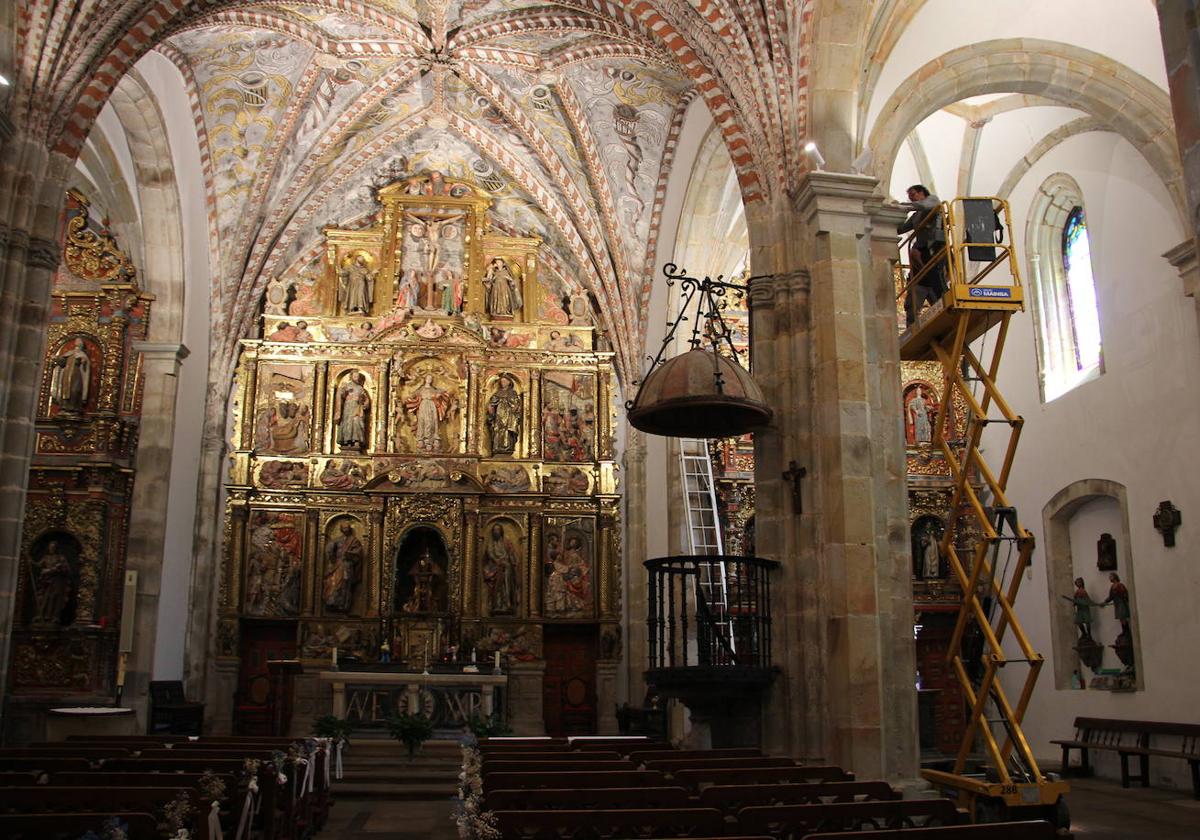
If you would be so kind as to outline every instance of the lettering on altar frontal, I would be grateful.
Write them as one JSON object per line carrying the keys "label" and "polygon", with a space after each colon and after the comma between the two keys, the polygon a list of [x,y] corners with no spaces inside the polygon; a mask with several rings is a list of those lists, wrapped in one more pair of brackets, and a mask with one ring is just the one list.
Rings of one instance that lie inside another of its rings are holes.
{"label": "lettering on altar frontal", "polygon": [[[477,686],[451,687],[424,686],[418,692],[418,711],[433,720],[435,727],[462,728],[472,716],[483,716],[483,701],[481,688]],[[346,718],[358,728],[383,728],[388,718],[408,712],[408,693],[404,685],[392,687],[348,685],[346,689]],[[503,715],[503,688],[497,685],[493,694],[493,709]]]}

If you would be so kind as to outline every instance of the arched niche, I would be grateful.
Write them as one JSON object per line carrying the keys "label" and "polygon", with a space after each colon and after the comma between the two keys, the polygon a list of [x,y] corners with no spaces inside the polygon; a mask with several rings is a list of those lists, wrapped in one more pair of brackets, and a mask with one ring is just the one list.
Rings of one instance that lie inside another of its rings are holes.
{"label": "arched niche", "polygon": [[449,554],[445,538],[439,529],[430,525],[415,525],[404,532],[397,547],[395,557],[395,571],[396,589],[393,603],[395,615],[422,616],[446,615],[449,610],[449,588],[448,584]]}
{"label": "arched niche", "polygon": [[945,525],[941,518],[930,514],[917,517],[910,526],[910,535],[914,578],[928,580],[942,579],[945,575],[945,564],[940,552],[939,545],[945,530]]}
{"label": "arched niche", "polygon": [[82,550],[79,540],[67,530],[46,531],[36,538],[31,545],[24,565],[26,577],[24,588],[27,594],[24,600],[24,611],[27,625],[37,627],[59,627],[71,625],[76,619]]}
{"label": "arched niche", "polygon": [[[1090,681],[1092,673],[1081,661],[1075,648],[1079,635],[1075,625],[1073,605],[1063,598],[1075,592],[1074,578],[1083,577],[1088,594],[1094,602],[1103,602],[1109,595],[1108,569],[1099,569],[1096,543],[1106,532],[1116,541],[1117,573],[1129,592],[1130,630],[1136,690],[1145,689],[1137,618],[1135,572],[1131,549],[1126,488],[1121,483],[1091,477],[1074,482],[1060,490],[1043,508],[1043,522],[1046,539],[1045,553],[1055,687],[1060,690],[1072,689],[1074,672],[1078,671],[1083,681]],[[1092,608],[1092,636],[1104,648],[1101,669],[1115,669],[1123,666],[1112,646],[1120,629],[1111,606]],[[1089,521],[1085,526],[1096,533],[1086,539],[1082,533],[1085,516]]]}

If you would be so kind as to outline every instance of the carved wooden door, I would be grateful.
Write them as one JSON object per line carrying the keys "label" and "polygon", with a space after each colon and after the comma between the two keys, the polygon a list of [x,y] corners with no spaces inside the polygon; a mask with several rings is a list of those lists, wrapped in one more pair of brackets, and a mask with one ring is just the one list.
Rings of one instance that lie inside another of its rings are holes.
{"label": "carved wooden door", "polygon": [[544,648],[546,663],[543,696],[544,720],[547,734],[553,736],[594,734],[596,727],[596,663],[598,640],[597,628],[593,625],[546,625],[544,632]]}
{"label": "carved wooden door", "polygon": [[241,656],[238,688],[235,705],[234,732],[240,735],[270,735],[271,721],[270,716],[271,680],[267,665],[268,660],[293,659],[296,655],[296,631],[294,622],[243,621],[241,632]]}

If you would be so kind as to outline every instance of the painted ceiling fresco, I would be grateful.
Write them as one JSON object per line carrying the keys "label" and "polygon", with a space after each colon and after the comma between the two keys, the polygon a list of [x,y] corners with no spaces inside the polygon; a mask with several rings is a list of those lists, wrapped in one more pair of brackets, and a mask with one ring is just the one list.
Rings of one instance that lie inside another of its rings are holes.
{"label": "painted ceiling fresco", "polygon": [[239,305],[255,300],[269,277],[303,270],[319,251],[322,226],[368,224],[375,207],[372,190],[408,172],[435,169],[482,184],[496,197],[492,223],[515,234],[542,236],[547,259],[565,283],[590,292],[625,362],[633,361],[640,342],[655,213],[681,114],[694,92],[675,64],[643,32],[573,7],[514,0],[387,0],[342,5],[341,12],[300,2],[260,1],[198,19],[169,38],[166,48],[187,64],[195,90],[198,119],[211,164],[221,276],[233,280]]}

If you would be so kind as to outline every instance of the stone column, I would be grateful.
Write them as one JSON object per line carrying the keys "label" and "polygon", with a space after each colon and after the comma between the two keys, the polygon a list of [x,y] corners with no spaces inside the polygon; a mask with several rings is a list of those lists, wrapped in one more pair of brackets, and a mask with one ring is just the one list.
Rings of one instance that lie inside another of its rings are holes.
{"label": "stone column", "polygon": [[[757,519],[760,553],[784,563],[774,583],[775,658],[785,672],[768,697],[764,718],[769,743],[785,744],[794,756],[844,765],[866,778],[914,779],[918,770],[909,550],[904,524],[907,516],[894,301],[888,255],[895,257],[895,227],[900,215],[872,203],[876,181],[870,177],[819,172],[806,175],[792,205],[749,209],[754,275],[769,275],[755,282],[751,292],[752,348],[758,378],[777,413],[770,429],[756,436]],[[801,482],[803,513],[797,511],[792,485],[781,478],[793,459],[809,473]]]}
{"label": "stone column", "polygon": [[630,428],[624,455],[625,538],[624,543],[624,631],[628,694],[626,699],[632,706],[641,706],[645,693],[644,673],[647,667],[647,635],[646,624],[647,602],[647,586],[644,562],[647,558],[646,539],[646,446],[642,433]]}
{"label": "stone column", "polygon": [[134,615],[122,617],[122,623],[133,620],[133,648],[126,663],[126,681],[122,699],[144,723],[148,701],[148,683],[152,678],[158,610],[166,532],[166,516],[171,464],[178,371],[182,360],[188,356],[188,348],[176,343],[135,342],[132,350],[142,354],[143,387],[142,410],[135,464],[136,475],[132,494],[126,570],[139,572]]}
{"label": "stone column", "polygon": [[543,710],[543,683],[545,668],[545,661],[532,662],[514,662],[509,665],[506,704],[509,725],[512,729],[514,735],[525,736],[545,736],[545,728]]}
{"label": "stone column", "polygon": [[0,120],[0,696],[6,691],[10,642],[23,513],[29,465],[34,443],[34,422],[45,341],[48,306],[53,275],[60,258],[58,222],[65,198],[65,177],[71,166],[63,155],[50,153],[36,138],[16,130],[7,119]]}
{"label": "stone column", "polygon": [[620,732],[616,716],[617,696],[616,684],[619,662],[606,660],[596,662],[597,729],[597,735],[616,735]]}
{"label": "stone column", "polygon": [[1161,34],[1176,135],[1182,163],[1189,215],[1193,223],[1192,238],[1200,236],[1200,27],[1200,2],[1196,0],[1157,0]]}

